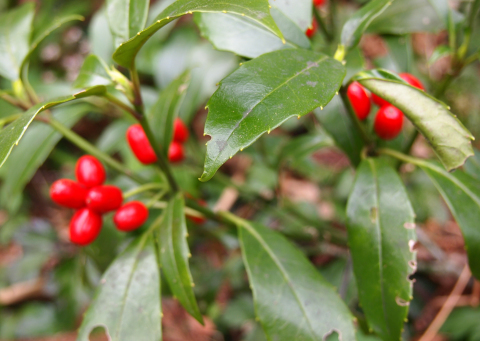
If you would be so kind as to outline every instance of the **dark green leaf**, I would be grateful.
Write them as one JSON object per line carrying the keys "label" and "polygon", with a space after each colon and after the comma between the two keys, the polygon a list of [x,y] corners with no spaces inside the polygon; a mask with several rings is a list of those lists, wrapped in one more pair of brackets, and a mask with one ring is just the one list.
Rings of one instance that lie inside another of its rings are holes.
{"label": "dark green leaf", "polygon": [[352,15],[348,21],[343,26],[341,37],[341,44],[348,50],[356,46],[360,40],[361,36],[373,20],[383,12],[394,0],[372,0]]}
{"label": "dark green leaf", "polygon": [[203,323],[203,319],[199,309],[192,289],[194,285],[189,266],[188,261],[190,254],[187,241],[188,234],[186,225],[184,209],[184,200],[181,194],[177,194],[170,201],[164,212],[163,218],[160,224],[158,236],[160,260],[162,265],[162,269],[171,290],[173,294],[188,312],[201,323]]}
{"label": "dark green leaf", "polygon": [[28,2],[21,6],[6,12],[0,16],[0,75],[12,81],[19,79],[20,75],[21,64],[29,52],[33,18],[35,4],[32,2]]}
{"label": "dark green leaf", "polygon": [[290,244],[286,238],[279,234],[260,225],[246,222],[238,225],[242,252],[254,297],[256,314],[269,340],[286,341],[298,340],[311,341],[324,340],[327,335],[335,331],[340,334],[343,340],[355,340],[355,334],[351,314],[332,286],[326,282],[320,274],[301,252]]}
{"label": "dark green leaf", "polygon": [[273,130],[290,117],[304,115],[316,108],[328,104],[338,90],[345,75],[345,69],[341,63],[325,55],[307,50],[288,49],[271,52],[244,64],[221,82],[219,87],[208,103],[209,112],[205,126],[205,133],[213,137],[208,143],[204,172],[200,180],[207,181],[212,177],[220,166],[237,152],[250,145],[264,133]]}
{"label": "dark green leaf", "polygon": [[269,12],[269,6],[267,0],[178,0],[168,7],[161,13],[157,17],[155,23],[145,29],[125,43],[120,45],[115,52],[113,57],[116,62],[122,66],[129,68],[133,66],[135,57],[138,52],[145,42],[158,30],[170,22],[186,14],[191,14],[194,12],[217,12],[230,13],[251,18],[273,33],[282,38],[282,35]]}
{"label": "dark green leaf", "polygon": [[364,146],[363,139],[352,121],[345,108],[340,97],[336,96],[332,100],[322,111],[319,107],[313,111],[315,115],[322,125],[322,126],[332,137],[335,141],[336,145],[346,153],[353,165],[358,165],[360,162],[360,158],[361,152]]}
{"label": "dark green leaf", "polygon": [[411,251],[416,239],[415,231],[414,212],[403,184],[394,169],[377,159],[366,159],[359,166],[354,186],[347,205],[347,216],[348,238],[358,290],[360,303],[365,314],[369,325],[383,340],[399,340],[403,329],[404,320],[407,316],[409,303],[412,293],[412,283],[408,276],[416,270],[415,254]]}
{"label": "dark green leaf", "polygon": [[334,143],[332,139],[329,135],[322,131],[318,131],[313,134],[303,135],[299,137],[293,139],[286,144],[282,149],[280,154],[280,158],[284,160],[291,159],[298,159],[303,158],[316,151],[324,147],[330,146]]}
{"label": "dark green leaf", "polygon": [[89,55],[85,60],[79,72],[79,74],[73,86],[76,88],[84,88],[97,85],[111,85],[113,82],[108,72],[108,67],[103,60],[95,55]]}
{"label": "dark green leaf", "polygon": [[2,166],[10,154],[14,146],[18,144],[28,127],[35,118],[37,114],[44,110],[48,109],[57,105],[81,98],[90,96],[103,94],[106,90],[104,86],[97,86],[81,91],[73,95],[50,101],[38,104],[28,110],[18,119],[0,131],[0,167]]}
{"label": "dark green leaf", "polygon": [[[13,150],[9,158],[3,166],[4,170],[3,184],[0,188],[0,205],[11,210],[11,199],[22,193],[24,187],[47,157],[57,143],[61,138],[61,134],[42,123],[37,123],[33,122],[31,127],[24,135],[22,144]],[[67,127],[72,127],[87,111],[91,109],[90,105],[83,103],[82,104],[59,109],[53,114],[54,118],[58,120]]]}
{"label": "dark green leaf", "polygon": [[480,280],[480,231],[478,223],[480,220],[480,183],[469,175],[460,171],[453,173],[449,173],[434,164],[423,161],[420,165],[431,179],[441,194],[451,211],[462,231],[469,260],[469,265],[473,275]]}
{"label": "dark green leaf", "polygon": [[134,36],[139,32],[144,29],[148,15],[149,0],[106,0],[106,13],[112,35],[114,39],[114,45],[117,46]]}
{"label": "dark green leaf", "polygon": [[120,256],[110,266],[103,276],[95,297],[85,315],[79,330],[77,341],[89,341],[89,334],[96,327],[100,326],[105,328],[111,341],[162,341],[161,322],[161,301],[160,276],[155,247],[153,240],[150,235],[146,234],[134,240]]}
{"label": "dark green leaf", "polygon": [[186,93],[190,80],[190,72],[186,71],[175,80],[169,84],[166,88],[161,91],[157,101],[148,113],[147,118],[154,134],[157,140],[160,144],[165,154],[168,155],[168,150],[173,137],[173,123],[178,114],[181,105]]}
{"label": "dark green leaf", "polygon": [[466,173],[467,173],[473,177],[479,179],[480,181],[480,152],[478,149],[474,148],[474,156],[468,159],[467,160],[464,166]]}
{"label": "dark green leaf", "polygon": [[276,8],[272,6],[271,13],[281,31],[285,37],[286,43],[282,42],[280,38],[251,19],[232,14],[216,13],[195,13],[195,20],[203,36],[208,39],[218,50],[230,51],[239,55],[250,58],[254,58],[266,53],[286,48],[294,48],[298,47],[309,48],[311,44],[303,31],[297,26],[286,16]]}
{"label": "dark green leaf", "polygon": [[452,170],[464,164],[465,160],[474,153],[470,141],[474,139],[471,134],[455,116],[449,111],[449,107],[429,95],[423,91],[409,85],[395,75],[383,70],[372,70],[359,73],[354,78],[371,91],[400,109],[415,126],[425,137],[429,142],[437,155],[447,170]]}

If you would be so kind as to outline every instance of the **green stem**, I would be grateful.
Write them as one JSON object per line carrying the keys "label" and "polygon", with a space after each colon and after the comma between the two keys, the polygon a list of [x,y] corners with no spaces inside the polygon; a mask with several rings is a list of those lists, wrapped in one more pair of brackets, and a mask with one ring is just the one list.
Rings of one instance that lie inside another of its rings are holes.
{"label": "green stem", "polygon": [[410,156],[391,149],[386,148],[382,148],[377,150],[377,153],[390,156],[395,158],[401,161],[406,163],[410,163],[418,166],[422,166],[425,165],[425,161],[421,159],[413,157]]}
{"label": "green stem", "polygon": [[140,120],[141,120],[141,115],[133,108],[114,96],[108,93],[107,92],[104,96],[104,97],[113,104],[126,111],[130,113],[135,119]]}
{"label": "green stem", "polygon": [[126,192],[123,195],[124,199],[126,199],[135,195],[148,191],[156,189],[161,189],[165,188],[164,184],[158,183],[149,183],[144,185],[143,185]]}
{"label": "green stem", "polygon": [[332,42],[333,40],[333,36],[329,31],[323,19],[320,15],[315,5],[312,3],[313,8],[313,12],[315,19],[317,22],[321,30],[325,37],[328,42]]}
{"label": "green stem", "polygon": [[15,106],[24,110],[28,110],[29,108],[29,106],[25,103],[24,102],[9,95],[5,93],[0,93],[0,98],[14,106]]}
{"label": "green stem", "polygon": [[367,132],[364,126],[359,119],[355,113],[353,108],[348,98],[347,93],[347,87],[343,86],[340,90],[340,95],[343,103],[351,119],[354,123],[354,124],[360,133],[362,138],[367,146],[370,147],[374,145],[373,141],[370,136]]}
{"label": "green stem", "polygon": [[146,118],[147,117],[143,117],[140,121],[140,123],[157,157],[157,163],[158,165],[165,175],[172,191],[175,193],[179,191],[179,187],[174,178],[171,169],[167,160],[159,146]]}
{"label": "green stem", "polygon": [[135,108],[136,111],[141,115],[143,115],[143,102],[141,94],[141,85],[138,73],[135,66],[134,65],[130,71],[132,82],[134,94],[134,99],[133,104]]}
{"label": "green stem", "polygon": [[138,183],[142,184],[146,182],[145,180],[124,167],[122,164],[112,158],[107,154],[101,151],[96,147],[75,133],[58,121],[51,117],[50,117],[44,121],[60,133],[67,139],[86,152],[94,156],[105,163],[110,167],[118,172],[127,176]]}

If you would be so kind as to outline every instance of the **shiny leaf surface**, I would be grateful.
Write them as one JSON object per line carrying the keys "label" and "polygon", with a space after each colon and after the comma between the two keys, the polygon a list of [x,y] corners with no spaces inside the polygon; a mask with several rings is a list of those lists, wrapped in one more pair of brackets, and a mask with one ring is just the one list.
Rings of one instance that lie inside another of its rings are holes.
{"label": "shiny leaf surface", "polygon": [[133,67],[135,56],[143,45],[154,33],[167,24],[180,17],[186,14],[191,14],[194,12],[218,12],[229,13],[247,17],[252,19],[273,33],[281,37],[282,35],[269,12],[269,6],[267,0],[178,0],[168,7],[161,13],[157,17],[155,22],[132,38],[118,47],[113,56],[114,60],[122,66],[129,68]]}
{"label": "shiny leaf surface", "polygon": [[347,215],[348,241],[353,262],[353,267],[357,283],[360,303],[365,314],[369,325],[383,340],[399,340],[402,332],[404,320],[407,316],[409,303],[412,293],[412,283],[408,278],[416,269],[415,256],[411,249],[416,240],[414,218],[414,212],[403,184],[394,169],[377,159],[365,159],[358,168],[356,179],[347,206]]}
{"label": "shiny leaf surface", "polygon": [[90,96],[103,94],[105,91],[105,86],[97,86],[79,92],[71,96],[67,96],[59,99],[38,104],[28,110],[17,120],[3,128],[0,132],[0,167],[2,166],[10,154],[14,146],[18,144],[20,140],[31,123],[40,112],[55,106],[61,104],[77,99]]}
{"label": "shiny leaf surface", "polygon": [[114,45],[117,46],[134,36],[144,28],[148,16],[149,0],[106,0],[106,13],[110,28],[114,41]]}
{"label": "shiny leaf surface", "polygon": [[359,73],[354,78],[359,81],[362,85],[380,97],[386,100],[401,110],[405,115],[425,137],[429,142],[440,160],[448,171],[452,170],[461,166],[469,156],[473,155],[473,150],[470,141],[474,139],[471,134],[455,116],[450,112],[448,107],[443,103],[430,96],[425,92],[407,84],[397,76],[386,71],[382,70],[373,70]]}
{"label": "shiny leaf surface", "polygon": [[181,194],[176,194],[170,201],[164,212],[163,218],[160,224],[158,236],[159,246],[159,254],[163,272],[173,294],[188,312],[199,322],[203,324],[203,319],[198,307],[193,291],[194,283],[190,271],[188,260],[190,253],[188,246],[187,239],[188,234],[186,225],[184,209],[184,200]]}
{"label": "shiny leaf surface", "polygon": [[85,60],[79,72],[79,74],[74,84],[74,88],[84,88],[92,86],[101,85],[107,86],[112,84],[112,80],[108,72],[108,67],[105,62],[95,55],[89,55]]}
{"label": "shiny leaf surface", "polygon": [[345,69],[341,63],[325,55],[305,50],[288,49],[268,53],[242,65],[238,69],[221,81],[219,88],[213,95],[208,103],[209,112],[205,126],[205,133],[213,138],[208,143],[204,172],[200,180],[205,181],[210,179],[221,165],[236,153],[251,144],[263,134],[274,129],[290,117],[305,115],[315,108],[328,104],[338,90],[345,75]]}
{"label": "shiny leaf surface", "polygon": [[263,326],[268,340],[286,341],[297,340],[312,341],[325,340],[328,335],[335,331],[341,335],[341,339],[345,341],[355,341],[353,319],[348,309],[330,284],[324,280],[318,271],[299,250],[292,246],[285,237],[260,225],[247,222],[238,225],[241,248],[254,298],[256,315]]}
{"label": "shiny leaf surface", "polygon": [[284,14],[304,32],[311,25],[312,21],[312,1],[308,0],[297,0],[293,1],[289,0],[269,0],[269,4],[274,8],[276,8]]}
{"label": "shiny leaf surface", "polygon": [[102,277],[97,293],[85,315],[79,330],[77,341],[89,341],[89,334],[95,327],[100,326],[105,328],[110,341],[158,341],[162,340],[161,323],[161,304],[160,275],[154,242],[150,234],[141,236],[132,242],[122,254],[118,256]]}

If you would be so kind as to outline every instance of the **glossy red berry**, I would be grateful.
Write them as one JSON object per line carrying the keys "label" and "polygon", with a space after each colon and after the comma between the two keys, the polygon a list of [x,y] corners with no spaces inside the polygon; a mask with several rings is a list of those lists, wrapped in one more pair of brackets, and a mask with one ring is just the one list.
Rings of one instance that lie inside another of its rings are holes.
{"label": "glossy red berry", "polygon": [[381,138],[385,140],[389,140],[393,139],[398,136],[402,129],[403,123],[403,113],[397,108],[391,105],[387,105],[379,109],[376,116],[374,124],[374,129],[377,135]]}
{"label": "glossy red berry", "polygon": [[173,140],[180,143],[183,143],[187,141],[189,136],[189,132],[186,126],[183,121],[179,118],[176,118],[174,122],[174,129]]}
{"label": "glossy red berry", "polygon": [[308,36],[306,37],[312,38],[314,35],[317,29],[317,25],[318,25],[316,21],[314,20],[313,19],[312,24],[309,28],[308,27],[305,33]]}
{"label": "glossy red berry", "polygon": [[102,226],[102,217],[98,214],[88,208],[82,208],[75,213],[72,218],[70,222],[70,238],[71,242],[81,246],[87,245],[93,242],[99,234]]}
{"label": "glossy red berry", "polygon": [[[199,225],[203,224],[208,220],[204,217],[199,217],[186,214],[186,217],[195,223]],[[203,200],[198,200],[198,204],[202,206],[207,207],[207,203]]]}
{"label": "glossy red berry", "polygon": [[361,120],[365,120],[370,112],[371,106],[370,98],[368,94],[363,87],[357,82],[352,82],[349,86],[347,90],[347,95],[357,116]]}
{"label": "glossy red berry", "polygon": [[381,107],[388,105],[390,105],[391,104],[387,101],[372,93],[371,97],[373,102],[378,106]]}
{"label": "glossy red berry", "polygon": [[115,224],[118,230],[127,232],[132,231],[138,228],[145,223],[148,217],[149,211],[143,203],[137,201],[133,201],[124,205],[117,210],[113,218]]}
{"label": "glossy red berry", "polygon": [[51,185],[50,190],[50,196],[53,201],[59,205],[64,206],[69,208],[78,209],[86,206],[86,201],[87,189],[82,185],[72,180],[68,179],[61,179],[56,181]]}
{"label": "glossy red berry", "polygon": [[126,135],[127,140],[130,147],[132,151],[140,162],[144,164],[151,164],[156,162],[157,158],[155,153],[143,129],[140,124],[134,124],[128,128]]}
{"label": "glossy red berry", "polygon": [[314,5],[317,7],[319,7],[325,4],[325,0],[313,0]]}
{"label": "glossy red berry", "polygon": [[90,155],[84,155],[78,159],[76,165],[75,172],[77,179],[80,183],[88,188],[98,186],[104,183],[106,179],[106,173],[104,168],[100,161],[96,158]]}
{"label": "glossy red berry", "polygon": [[419,79],[412,75],[408,73],[400,73],[399,76],[405,81],[412,86],[416,87],[422,90],[425,90],[423,85],[421,81]]}
{"label": "glossy red berry", "polygon": [[183,146],[179,143],[175,141],[174,141],[170,144],[168,153],[169,161],[173,163],[180,162],[184,159],[184,153]]}
{"label": "glossy red berry", "polygon": [[101,186],[95,187],[89,190],[87,195],[86,200],[87,207],[96,212],[100,214],[116,210],[121,206],[123,199],[123,195],[121,191],[118,187],[110,185],[103,185]]}

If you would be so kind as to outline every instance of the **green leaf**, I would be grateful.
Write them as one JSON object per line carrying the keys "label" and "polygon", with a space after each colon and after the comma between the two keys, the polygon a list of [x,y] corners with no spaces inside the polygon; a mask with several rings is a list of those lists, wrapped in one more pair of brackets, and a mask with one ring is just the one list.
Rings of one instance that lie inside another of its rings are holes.
{"label": "green leaf", "polygon": [[220,166],[237,152],[250,145],[264,133],[273,130],[289,118],[295,116],[303,116],[318,107],[328,104],[340,87],[345,75],[345,68],[341,63],[323,54],[305,50],[289,49],[271,52],[244,64],[230,75],[221,81],[219,88],[213,95],[208,103],[209,112],[205,126],[205,133],[213,137],[208,143],[204,172],[200,180],[205,181],[209,180]]}
{"label": "green leaf", "polygon": [[284,14],[276,8],[272,6],[271,13],[287,42],[285,43],[276,35],[251,19],[232,14],[216,13],[195,13],[195,20],[199,28],[202,35],[206,38],[219,50],[230,51],[236,54],[249,58],[255,58],[263,54],[277,50],[288,48],[298,48],[296,47],[310,48],[310,42],[303,31]]}
{"label": "green leaf", "polygon": [[303,158],[324,147],[332,146],[334,143],[332,139],[329,135],[322,131],[317,131],[313,134],[309,134],[300,136],[293,139],[286,144],[282,149],[280,153],[280,157],[282,160],[295,159],[299,159]]}
{"label": "green leaf", "polygon": [[[311,26],[312,22],[312,1],[306,0],[298,0],[294,1],[288,0],[269,0],[269,3],[272,8],[276,8],[284,14],[301,29],[303,34],[307,28]],[[276,19],[272,12],[272,16]]]}
{"label": "green leaf", "polygon": [[341,43],[347,50],[356,46],[359,42],[362,35],[372,21],[396,0],[372,0],[352,15],[348,21],[344,24],[341,35]]}
{"label": "green leaf", "polygon": [[189,267],[188,260],[190,253],[188,246],[187,239],[188,234],[186,225],[184,209],[184,200],[182,194],[179,193],[172,198],[164,212],[163,218],[161,222],[158,235],[160,260],[165,277],[173,294],[188,312],[198,321],[203,324],[203,319],[198,307],[192,288],[194,284]]}
{"label": "green leaf", "polygon": [[23,59],[20,68],[20,73],[25,72],[25,69],[28,64],[28,60],[31,55],[43,40],[47,37],[54,31],[59,28],[66,23],[76,20],[84,21],[84,17],[79,15],[68,15],[58,18],[54,18],[50,24],[40,32],[35,34],[32,39],[32,43],[30,44],[29,49],[27,53]]}
{"label": "green leaf", "polygon": [[366,159],[359,166],[354,186],[347,205],[347,216],[348,242],[353,262],[353,267],[357,283],[360,303],[365,314],[369,325],[383,340],[399,340],[403,329],[404,320],[407,316],[409,303],[412,293],[412,283],[408,276],[416,270],[415,254],[411,251],[416,239],[414,219],[414,213],[404,186],[395,170],[378,159]]}
{"label": "green leaf", "polygon": [[332,286],[326,282],[317,270],[299,250],[292,246],[285,237],[260,225],[248,222],[238,223],[240,241],[242,252],[254,298],[256,314],[264,329],[268,340],[285,341],[299,340],[310,341],[325,340],[327,335],[336,332],[340,334],[342,340],[355,340],[355,332],[350,312]]}
{"label": "green leaf", "polygon": [[42,111],[63,103],[65,103],[73,100],[90,96],[103,94],[106,90],[104,86],[97,86],[81,91],[73,95],[64,97],[54,100],[38,104],[28,110],[18,119],[0,131],[0,167],[3,165],[10,154],[14,146],[18,144],[28,127],[38,114]]}
{"label": "green leaf", "polygon": [[[13,210],[11,199],[21,194],[24,187],[51,152],[62,136],[52,128],[41,123],[33,122],[31,127],[24,135],[22,144],[13,150],[9,158],[5,163],[2,169],[4,174],[2,186],[0,188],[0,206]],[[59,109],[53,115],[53,117],[69,128],[73,126],[80,119],[92,108],[89,104],[83,103],[78,105]]]}
{"label": "green leaf", "polygon": [[149,234],[144,234],[133,241],[121,255],[115,260],[102,277],[97,293],[85,315],[78,334],[77,341],[89,341],[89,334],[96,327],[104,327],[111,341],[162,341],[161,322],[161,288],[160,273],[157,260],[155,245],[152,238]]}
{"label": "green leaf", "polygon": [[184,98],[190,82],[190,72],[186,70],[183,74],[169,84],[166,88],[161,91],[157,101],[148,113],[147,118],[157,141],[160,143],[165,155],[168,155],[169,147],[173,137],[173,123],[178,114],[179,110]]}
{"label": "green leaf", "polygon": [[154,33],[167,24],[180,17],[186,14],[191,14],[194,12],[217,12],[230,13],[251,18],[263,26],[268,30],[282,38],[282,34],[276,25],[269,11],[269,6],[267,0],[178,0],[168,7],[161,13],[157,17],[155,22],[125,43],[120,45],[114,53],[113,58],[118,64],[127,68],[133,68],[135,57],[142,46]]}
{"label": "green leaf", "polygon": [[466,173],[479,180],[480,180],[480,152],[478,149],[474,148],[474,156],[468,159],[467,160],[464,166]]}
{"label": "green leaf", "polygon": [[478,223],[480,220],[480,182],[464,172],[458,171],[454,173],[449,173],[434,164],[427,162],[423,162],[418,165],[423,169],[433,182],[441,194],[451,211],[462,231],[464,238],[469,261],[469,265],[473,275],[480,280],[480,229]]}
{"label": "green leaf", "polygon": [[114,39],[114,45],[117,46],[134,36],[139,32],[144,29],[148,16],[149,0],[107,0],[106,7],[106,13],[112,35]]}
{"label": "green leaf", "polygon": [[0,16],[0,75],[12,81],[14,81],[20,78],[20,70],[22,62],[29,53],[30,39],[34,14],[34,2],[28,2],[21,6],[6,12]]}
{"label": "green leaf", "polygon": [[471,142],[474,138],[471,134],[463,125],[449,110],[448,106],[432,97],[423,91],[407,84],[397,76],[384,70],[372,70],[359,73],[353,78],[360,82],[366,88],[380,97],[386,100],[401,110],[430,143],[439,159],[448,171],[455,169],[463,165],[466,159],[473,154]]}
{"label": "green leaf", "polygon": [[84,88],[92,86],[101,85],[107,86],[113,84],[113,82],[108,72],[108,67],[103,60],[95,55],[89,55],[85,60],[79,72],[79,74],[73,85],[76,88]]}
{"label": "green leaf", "polygon": [[436,47],[429,59],[428,62],[429,65],[433,65],[436,61],[444,57],[452,55],[453,53],[450,47],[446,45],[440,45]]}
{"label": "green leaf", "polygon": [[347,155],[353,165],[358,165],[361,160],[360,156],[364,145],[363,139],[352,121],[345,108],[340,97],[336,96],[332,100],[322,111],[320,108],[315,109],[314,113],[316,117],[320,122],[322,126],[332,137],[335,141],[336,145]]}

